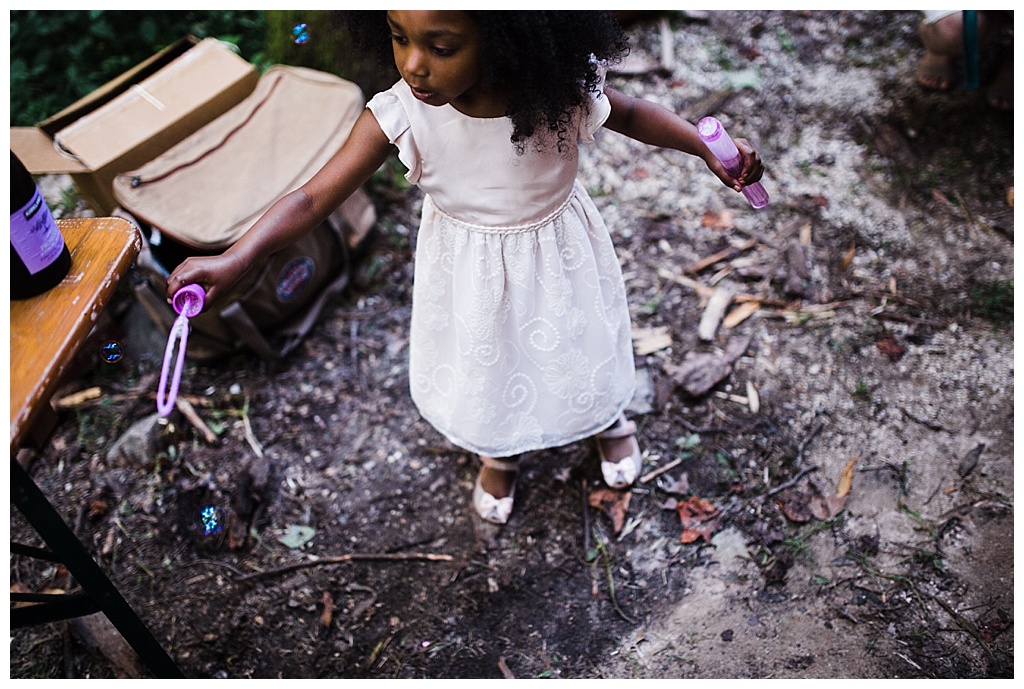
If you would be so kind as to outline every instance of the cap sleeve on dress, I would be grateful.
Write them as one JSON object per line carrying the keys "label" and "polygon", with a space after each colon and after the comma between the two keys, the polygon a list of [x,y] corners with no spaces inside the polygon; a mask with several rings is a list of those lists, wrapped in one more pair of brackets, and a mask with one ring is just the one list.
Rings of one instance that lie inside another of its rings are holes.
{"label": "cap sleeve on dress", "polygon": [[603,61],[595,61],[598,74],[598,81],[591,93],[591,101],[586,117],[581,120],[579,138],[580,142],[594,142],[594,134],[605,122],[611,113],[611,106],[604,92],[605,81],[607,72],[607,63]]}
{"label": "cap sleeve on dress", "polygon": [[392,90],[377,93],[367,104],[367,108],[371,111],[390,143],[397,147],[399,160],[407,167],[408,171],[405,176],[408,181],[415,184],[420,177],[421,169],[419,162],[420,157],[412,135],[411,125],[407,111],[396,93]]}

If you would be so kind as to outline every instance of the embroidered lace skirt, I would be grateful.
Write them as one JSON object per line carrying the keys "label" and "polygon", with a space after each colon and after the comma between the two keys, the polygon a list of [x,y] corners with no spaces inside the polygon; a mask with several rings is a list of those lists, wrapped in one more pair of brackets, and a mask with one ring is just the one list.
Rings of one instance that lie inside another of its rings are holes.
{"label": "embroidered lace skirt", "polygon": [[635,382],[629,315],[621,270],[608,231],[584,188],[577,181],[572,194],[557,210],[539,222],[523,226],[489,227],[465,223],[441,211],[426,196],[416,246],[409,364],[411,396],[424,417],[454,444],[478,454],[500,457],[567,444],[591,436],[612,424],[630,401]]}

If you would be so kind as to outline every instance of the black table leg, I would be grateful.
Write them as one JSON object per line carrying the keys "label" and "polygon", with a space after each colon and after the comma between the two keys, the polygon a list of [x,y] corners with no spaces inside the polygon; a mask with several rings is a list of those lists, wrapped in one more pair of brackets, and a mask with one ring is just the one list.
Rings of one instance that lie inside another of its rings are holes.
{"label": "black table leg", "polygon": [[81,586],[154,674],[157,678],[185,678],[182,672],[97,564],[18,461],[11,456],[11,495],[15,505]]}

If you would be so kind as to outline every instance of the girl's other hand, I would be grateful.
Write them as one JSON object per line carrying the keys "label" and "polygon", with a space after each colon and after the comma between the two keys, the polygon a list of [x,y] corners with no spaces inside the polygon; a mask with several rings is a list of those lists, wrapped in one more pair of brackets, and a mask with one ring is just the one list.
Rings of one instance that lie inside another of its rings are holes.
{"label": "girl's other hand", "polygon": [[204,289],[206,296],[204,307],[204,312],[211,303],[215,303],[222,295],[227,294],[234,285],[247,272],[247,267],[242,260],[228,252],[217,256],[203,257],[191,257],[182,262],[168,277],[166,297],[170,303],[175,294],[183,287],[190,284],[198,284]]}

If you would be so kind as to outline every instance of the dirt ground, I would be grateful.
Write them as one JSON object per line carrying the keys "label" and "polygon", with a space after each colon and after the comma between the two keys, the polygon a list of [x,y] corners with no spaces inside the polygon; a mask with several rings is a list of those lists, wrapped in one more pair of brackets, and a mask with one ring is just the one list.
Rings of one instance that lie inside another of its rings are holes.
{"label": "dirt ground", "polygon": [[[1013,116],[987,107],[981,90],[928,93],[915,86],[912,69],[920,53],[915,12],[741,12],[671,16],[667,38],[656,16],[631,25],[632,59],[610,81],[697,119],[715,113],[733,134],[754,141],[766,163],[770,206],[756,212],[687,156],[645,148],[607,131],[583,154],[582,175],[613,232],[625,272],[637,338],[638,392],[632,406],[645,456],[645,477],[629,492],[602,496],[594,448],[586,442],[526,456],[512,519],[502,528],[481,524],[469,507],[476,464],[420,419],[407,393],[407,332],[419,194],[400,190],[396,165],[371,186],[381,216],[349,291],[333,302],[311,335],[284,361],[266,363],[246,354],[188,366],[182,392],[217,438],[211,442],[180,413],[158,424],[153,401],[165,340],[125,292],[111,308],[58,396],[98,387],[100,397],[68,405],[47,447],[18,457],[189,678],[1012,678],[1014,673],[1013,268]],[[57,623],[11,631],[10,676],[28,678],[147,676],[148,671],[116,654],[116,634]],[[23,557],[11,557],[11,584],[30,591],[67,588],[66,574]],[[698,327],[717,288],[734,293],[726,321],[702,341]],[[194,517],[203,505],[220,509],[225,529],[204,536]],[[11,508],[12,539],[37,543],[21,515]],[[124,345],[120,362],[102,362],[100,346],[111,339]]]}

